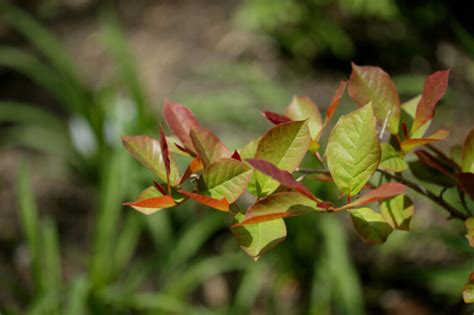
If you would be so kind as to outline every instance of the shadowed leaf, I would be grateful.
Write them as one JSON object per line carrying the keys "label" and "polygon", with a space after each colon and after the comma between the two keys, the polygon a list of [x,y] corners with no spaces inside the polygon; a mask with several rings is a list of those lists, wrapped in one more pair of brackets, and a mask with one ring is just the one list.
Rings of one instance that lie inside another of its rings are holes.
{"label": "shadowed leaf", "polygon": [[197,202],[215,209],[226,212],[229,211],[229,202],[223,198],[219,200],[206,196],[195,193],[189,192],[182,190],[178,190],[178,192],[187,197]]}
{"label": "shadowed leaf", "polygon": [[408,152],[412,150],[417,147],[434,142],[443,140],[447,138],[449,134],[449,131],[445,130],[439,130],[427,137],[423,138],[413,138],[405,140],[400,143],[400,146],[403,152]]}
{"label": "shadowed leaf", "polygon": [[455,170],[438,158],[436,157],[424,150],[417,150],[415,153],[421,163],[447,176],[455,178]]}
{"label": "shadowed leaf", "polygon": [[463,144],[461,157],[462,165],[462,169],[465,173],[466,172],[474,173],[474,128],[472,128],[469,132]]}
{"label": "shadowed leaf", "polygon": [[364,242],[368,244],[380,244],[384,243],[393,229],[384,219],[381,214],[375,212],[369,208],[359,208],[351,211],[351,218],[354,226],[359,235]]}
{"label": "shadowed leaf", "polygon": [[207,167],[213,163],[221,158],[232,156],[229,150],[220,140],[220,139],[207,129],[200,127],[196,127],[191,130],[190,136],[195,149],[202,161],[204,166]]}
{"label": "shadowed leaf", "polygon": [[358,66],[353,63],[348,89],[349,95],[357,102],[359,106],[363,106],[372,101],[373,110],[379,124],[382,126],[388,117],[387,129],[393,134],[398,134],[400,115],[400,103],[399,96],[394,83],[388,74],[379,67],[367,66]]}
{"label": "shadowed leaf", "polygon": [[368,204],[374,202],[380,201],[394,196],[399,195],[404,193],[406,188],[403,184],[392,182],[383,184],[377,188],[368,192],[360,197],[356,200],[344,206],[338,209],[345,209],[363,206]]}
{"label": "shadowed leaf", "polygon": [[380,205],[380,209],[382,215],[386,221],[392,228],[402,230],[409,230],[409,225],[414,212],[414,207],[412,201],[405,195],[399,195],[392,198],[382,201]]}
{"label": "shadowed leaf", "polygon": [[474,174],[472,173],[459,173],[458,176],[459,183],[462,189],[468,194],[470,198],[474,201]]}
{"label": "shadowed leaf", "polygon": [[470,218],[466,219],[464,223],[466,228],[467,234],[465,235],[471,247],[474,247],[474,217],[468,217]]}
{"label": "shadowed leaf", "polygon": [[163,115],[166,122],[170,128],[180,140],[185,147],[189,149],[194,150],[193,144],[189,135],[192,129],[199,127],[199,124],[193,113],[186,107],[180,104],[167,100],[166,99],[163,111]]}
{"label": "shadowed leaf", "polygon": [[236,150],[235,149],[231,157],[231,158],[239,161],[242,161],[242,159],[238,151]]}

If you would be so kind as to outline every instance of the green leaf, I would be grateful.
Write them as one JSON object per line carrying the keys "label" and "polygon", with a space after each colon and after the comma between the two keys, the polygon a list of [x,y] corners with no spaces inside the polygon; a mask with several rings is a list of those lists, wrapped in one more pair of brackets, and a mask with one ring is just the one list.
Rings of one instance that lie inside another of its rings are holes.
{"label": "green leaf", "polygon": [[462,148],[462,169],[465,173],[466,172],[474,173],[474,128],[472,128],[467,135]]}
{"label": "green leaf", "polygon": [[316,202],[301,194],[296,192],[278,192],[256,202],[247,210],[243,224],[249,224],[262,222],[298,215],[317,210],[316,206]]}
{"label": "green leaf", "polygon": [[[310,135],[306,121],[291,121],[293,122],[284,123],[277,125],[264,134],[257,147],[255,158],[267,161],[273,164],[282,170],[285,170],[291,173],[298,167],[307,151],[310,143]],[[279,187],[279,182],[260,172],[256,171],[251,180],[249,187],[250,192],[258,196],[266,196]]]}
{"label": "green leaf", "polygon": [[288,106],[286,110],[285,115],[292,120],[299,121],[304,120],[308,120],[308,127],[311,135],[311,139],[316,140],[320,132],[323,127],[323,122],[321,114],[319,109],[315,103],[308,97],[302,97],[294,96],[291,102]]}
{"label": "green leaf", "polygon": [[408,164],[404,161],[403,156],[401,152],[396,150],[393,146],[387,143],[383,143],[385,144],[381,144],[381,160],[379,166],[380,169],[396,172],[402,172],[408,169]]}
{"label": "green leaf", "polygon": [[388,116],[387,126],[389,131],[393,134],[398,134],[400,117],[400,103],[399,96],[394,83],[388,74],[378,67],[366,66],[358,66],[352,63],[352,71],[349,84],[348,91],[351,97],[361,106],[366,104],[372,102],[375,115],[380,125],[384,125]]}
{"label": "green leaf", "polygon": [[223,158],[210,166],[210,167],[204,170],[199,184],[204,193],[215,199],[220,199],[225,198],[230,204],[237,200],[240,195],[244,192],[251,176],[252,170],[248,165],[235,159]]}
{"label": "green leaf", "polygon": [[250,159],[254,158],[256,153],[259,142],[261,138],[256,138],[258,139],[255,139],[246,144],[243,148],[239,150],[239,153],[241,157],[241,159],[245,160],[246,159]]}
{"label": "green leaf", "polygon": [[449,133],[449,131],[441,129],[435,132],[429,136],[422,138],[413,138],[407,139],[401,142],[400,146],[403,152],[408,152],[412,150],[417,147],[434,142],[444,140],[448,137]]}
{"label": "green leaf", "polygon": [[347,115],[341,117],[333,129],[330,135],[326,151],[328,166],[330,172],[336,184],[343,193],[352,196],[358,193],[368,181],[376,170],[380,160],[381,155],[381,151],[376,131],[376,122],[371,103]]}
{"label": "green leaf", "polygon": [[435,171],[431,168],[419,161],[413,161],[408,163],[410,169],[414,176],[419,179],[423,181],[436,184],[442,186],[448,187],[452,187],[456,185],[456,180],[441,173]]}
{"label": "green leaf", "polygon": [[193,145],[202,161],[205,167],[207,167],[216,161],[224,157],[230,157],[231,153],[227,147],[222,143],[218,137],[208,130],[204,128],[196,126],[191,129],[190,135]]}
{"label": "green leaf", "polygon": [[[165,164],[162,155],[159,141],[147,136],[125,136],[121,138],[124,146],[132,156],[146,167],[152,171],[161,179],[166,182],[167,178]],[[170,154],[170,166],[171,170],[170,177],[170,181],[172,185],[176,184],[179,179],[179,173],[177,165],[173,157]]]}
{"label": "green leaf", "polygon": [[381,213],[386,221],[392,228],[402,230],[409,230],[409,225],[414,212],[414,207],[412,201],[405,195],[399,195],[381,202],[380,207]]}
{"label": "green leaf", "polygon": [[465,235],[471,247],[474,247],[474,217],[470,217],[464,221],[467,232],[467,234]]}
{"label": "green leaf", "polygon": [[[419,102],[421,98],[421,94],[411,99],[401,105],[401,121],[406,124],[408,132],[410,132],[409,137],[412,138],[422,138],[431,125],[431,120],[428,121],[423,125],[413,132],[412,127],[414,119],[416,114],[416,110]],[[400,134],[402,140],[406,138],[404,135]]]}
{"label": "green leaf", "polygon": [[[261,256],[280,244],[285,238],[287,233],[285,224],[282,218],[271,221],[248,225],[244,225],[236,224],[231,227],[231,232],[237,240],[239,244],[246,254],[256,261]],[[238,224],[244,220],[244,214],[238,213],[235,217]]]}
{"label": "green leaf", "polygon": [[465,284],[463,290],[463,299],[465,303],[474,303],[474,272],[472,272],[469,276],[468,283]]}
{"label": "green leaf", "polygon": [[365,243],[370,244],[380,244],[384,242],[392,231],[392,227],[386,222],[381,214],[375,212],[369,208],[359,208],[361,209],[351,210],[351,217],[353,224],[359,235]]}

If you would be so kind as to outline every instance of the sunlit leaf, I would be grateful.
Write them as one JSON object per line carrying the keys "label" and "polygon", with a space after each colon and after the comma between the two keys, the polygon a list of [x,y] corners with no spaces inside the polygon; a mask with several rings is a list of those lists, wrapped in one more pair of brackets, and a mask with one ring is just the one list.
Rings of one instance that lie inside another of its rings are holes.
{"label": "sunlit leaf", "polygon": [[315,103],[311,99],[307,97],[302,97],[294,96],[291,102],[288,106],[285,113],[287,117],[291,119],[296,121],[307,120],[310,133],[312,139],[317,139],[318,136],[323,126],[322,116],[319,109]]}
{"label": "sunlit leaf", "polygon": [[248,225],[237,224],[242,222],[244,218],[243,214],[239,213],[235,216],[236,222],[231,228],[232,233],[237,240],[239,244],[246,254],[256,261],[263,255],[281,243],[285,238],[287,233],[285,224],[282,218],[266,222]]}
{"label": "sunlit leaf", "polygon": [[403,152],[408,152],[412,150],[417,147],[434,142],[443,140],[447,138],[449,134],[449,131],[441,129],[429,136],[424,138],[413,138],[405,140],[400,143],[400,146]]}
{"label": "sunlit leaf", "polygon": [[383,200],[397,195],[404,194],[406,187],[402,184],[393,182],[383,184],[377,188],[368,192],[360,197],[354,201],[338,209],[345,209],[359,207],[371,203]]}
{"label": "sunlit leaf", "polygon": [[197,128],[199,124],[193,113],[186,107],[180,104],[167,100],[166,99],[163,111],[163,116],[166,122],[171,129],[180,140],[183,145],[189,149],[194,150],[193,144],[190,138],[190,133],[193,128]]}
{"label": "sunlit leaf", "polygon": [[394,83],[388,74],[380,68],[371,66],[358,66],[353,63],[351,76],[349,82],[348,91],[351,97],[357,102],[360,107],[372,101],[373,110],[379,124],[383,125],[388,117],[387,128],[392,134],[398,134],[400,118],[400,103],[399,96]]}
{"label": "sunlit leaf", "polygon": [[180,179],[179,182],[181,184],[188,179],[191,175],[196,173],[202,170],[203,169],[203,165],[201,160],[199,157],[195,157],[188,166],[183,174]]}
{"label": "sunlit leaf", "polygon": [[474,247],[474,217],[470,217],[464,221],[467,232],[466,237],[471,247]]}
{"label": "sunlit leaf", "polygon": [[178,190],[178,192],[187,197],[197,202],[215,209],[226,212],[229,211],[229,202],[224,198],[220,199],[215,199],[210,197],[195,193],[189,192],[182,190]]}
{"label": "sunlit leaf", "polygon": [[463,288],[463,299],[465,303],[474,303],[474,272],[469,275],[468,283],[465,284]]}
{"label": "sunlit leaf", "polygon": [[[166,168],[161,151],[160,142],[147,136],[123,136],[122,141],[124,146],[131,155],[146,167],[155,173],[160,178],[164,181],[167,181]],[[172,156],[169,156],[170,160],[170,176],[169,176],[171,184],[174,185],[179,179],[179,171],[176,163]]]}
{"label": "sunlit leaf", "polygon": [[400,135],[401,139],[412,138],[423,138],[426,132],[429,128],[431,124],[431,120],[427,121],[424,125],[420,127],[415,131],[412,130],[413,121],[415,117],[418,104],[421,98],[421,94],[409,100],[401,105],[401,121],[406,124],[407,130],[407,137],[404,135]]}
{"label": "sunlit leaf", "polygon": [[444,71],[438,71],[430,75],[425,81],[422,96],[418,104],[416,112],[414,121],[411,130],[411,134],[417,130],[427,122],[431,120],[435,113],[435,107],[439,101],[444,95],[448,86],[448,79],[450,70],[446,70]]}
{"label": "sunlit leaf", "polygon": [[[308,149],[310,141],[310,136],[306,121],[295,121],[277,125],[265,133],[258,144],[255,157],[257,159],[268,161],[276,166],[280,169],[290,172],[294,171],[299,165],[304,157]],[[277,181],[259,172],[255,172],[251,180],[249,187],[250,192],[259,196],[266,196],[275,190],[280,185]]]}
{"label": "sunlit leaf", "polygon": [[201,177],[200,186],[204,193],[215,199],[220,199],[225,198],[229,203],[233,203],[245,190],[253,170],[243,162],[233,159],[223,158],[204,170]]}
{"label": "sunlit leaf", "polygon": [[273,112],[267,111],[265,111],[261,113],[265,118],[271,122],[276,125],[287,122],[291,121],[291,119],[283,115]]}
{"label": "sunlit leaf", "polygon": [[220,139],[207,129],[200,127],[196,127],[191,130],[190,135],[193,144],[195,149],[202,161],[205,167],[207,167],[213,163],[221,158],[226,157],[230,157],[231,153],[227,147],[220,141]]}
{"label": "sunlit leaf", "polygon": [[457,175],[458,177],[459,183],[462,189],[467,193],[470,198],[474,201],[474,173],[461,173]]}
{"label": "sunlit leaf", "polygon": [[380,169],[396,172],[402,172],[409,168],[401,152],[396,150],[393,146],[387,143],[383,143],[385,144],[381,144],[381,160],[379,166]]}
{"label": "sunlit leaf", "polygon": [[376,123],[371,104],[365,106],[347,115],[341,117],[333,129],[330,135],[326,151],[328,166],[330,172],[336,184],[343,193],[352,196],[358,193],[370,179],[377,168],[381,155],[381,151],[376,130]]}
{"label": "sunlit leaf", "polygon": [[246,213],[245,218],[242,224],[252,224],[298,215],[317,210],[315,201],[308,198],[296,192],[278,192],[259,200],[250,207],[248,209]]}
{"label": "sunlit leaf", "polygon": [[392,198],[385,200],[381,202],[380,207],[381,213],[384,218],[388,224],[390,224],[392,228],[402,230],[409,230],[409,225],[414,212],[414,207],[412,201],[405,195],[399,195]]}
{"label": "sunlit leaf", "polygon": [[249,159],[245,161],[256,169],[264,174],[269,176],[275,180],[282,185],[289,188],[293,189],[311,199],[315,201],[321,201],[316,197],[300,182],[296,181],[288,171],[281,170],[271,163],[264,160],[253,159]]}
{"label": "sunlit leaf", "polygon": [[137,197],[137,201],[124,203],[124,205],[131,206],[136,210],[144,214],[149,215],[154,213],[164,208],[174,207],[176,204],[174,200],[171,196],[165,196],[153,186],[151,186],[146,189]]}
{"label": "sunlit leaf", "polygon": [[259,138],[251,141],[247,144],[241,149],[239,151],[240,156],[243,160],[248,159],[254,158],[257,150],[258,144],[260,140],[260,138]]}
{"label": "sunlit leaf", "polygon": [[393,229],[384,219],[381,214],[377,213],[369,208],[361,208],[350,211],[353,224],[359,235],[364,242],[368,244],[379,244],[384,243]]}
{"label": "sunlit leaf", "polygon": [[463,144],[462,151],[462,158],[461,156],[462,164],[462,169],[465,173],[466,172],[474,173],[474,128],[472,128],[469,132]]}

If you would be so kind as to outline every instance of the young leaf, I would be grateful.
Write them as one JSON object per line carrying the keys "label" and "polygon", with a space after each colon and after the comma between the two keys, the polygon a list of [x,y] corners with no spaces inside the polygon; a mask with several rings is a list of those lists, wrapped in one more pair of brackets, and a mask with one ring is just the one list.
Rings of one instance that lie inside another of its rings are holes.
{"label": "young leaf", "polygon": [[402,184],[394,182],[390,182],[392,183],[387,183],[383,184],[377,188],[363,195],[356,200],[338,209],[339,210],[358,207],[366,205],[370,203],[383,200],[394,196],[399,195],[404,193],[406,187]]}
{"label": "young leaf", "polygon": [[240,224],[244,218],[244,214],[238,213],[235,217],[236,223],[231,228],[232,233],[237,240],[239,244],[246,254],[256,261],[263,255],[281,243],[285,238],[287,233],[285,224],[282,219],[278,219],[266,222],[248,225],[244,225]]}
{"label": "young leaf", "polygon": [[199,124],[193,113],[186,107],[180,104],[167,100],[166,99],[163,111],[163,115],[166,122],[170,128],[180,140],[185,147],[194,151],[194,147],[189,135],[192,129],[199,127]]}
{"label": "young leaf", "polygon": [[292,176],[288,171],[281,170],[271,163],[264,160],[253,159],[249,159],[245,161],[256,169],[264,174],[269,176],[275,180],[282,185],[289,188],[293,189],[311,199],[317,202],[321,201],[316,197],[301,183],[295,180]]}
{"label": "young leaf", "polygon": [[223,158],[204,170],[201,177],[200,186],[209,196],[215,199],[220,199],[225,198],[230,203],[234,203],[245,190],[253,170],[243,162],[233,159]]}
{"label": "young leaf", "polygon": [[325,127],[331,119],[334,113],[338,106],[346,88],[348,81],[340,81],[339,85],[331,102],[326,112],[326,116],[324,124]]}
{"label": "young leaf", "polygon": [[[160,142],[147,136],[123,136],[122,139],[123,145],[132,156],[146,167],[155,173],[160,178],[164,181],[167,181],[166,167],[161,150]],[[175,160],[168,154],[170,162],[170,182],[173,186],[178,181],[179,177],[179,172]]]}
{"label": "young leaf", "polygon": [[407,136],[400,134],[401,139],[414,138],[423,138],[426,132],[429,128],[431,124],[431,120],[428,121],[420,127],[415,131],[409,132],[409,130],[412,130],[412,127],[416,113],[417,107],[421,99],[421,94],[411,99],[401,105],[401,120],[406,126]]}
{"label": "young leaf", "polygon": [[396,150],[393,146],[387,143],[383,143],[385,144],[381,144],[381,160],[379,166],[380,169],[396,172],[402,172],[408,169],[408,165],[404,160],[401,152]]}
{"label": "young leaf", "polygon": [[392,198],[382,201],[380,205],[380,209],[382,215],[386,221],[392,228],[402,230],[409,230],[409,225],[414,212],[414,207],[412,201],[405,195],[399,195]]}
{"label": "young leaf", "polygon": [[466,237],[471,247],[474,247],[474,217],[470,217],[464,221],[467,232]]}
{"label": "young leaf", "polygon": [[220,139],[207,129],[200,127],[196,127],[191,130],[190,135],[193,144],[195,149],[202,161],[204,166],[207,167],[213,163],[221,158],[232,156],[229,150],[220,140]]}
{"label": "young leaf", "polygon": [[186,170],[181,177],[179,181],[179,184],[181,184],[188,179],[191,175],[200,171],[203,169],[203,165],[201,159],[198,157],[197,157],[193,159],[186,169]]}
{"label": "young leaf", "polygon": [[206,196],[195,193],[189,192],[182,190],[178,190],[178,192],[187,197],[197,202],[215,209],[226,212],[229,211],[229,203],[225,198],[219,199],[221,200],[216,199]]}
{"label": "young leaf", "polygon": [[461,173],[457,175],[458,177],[459,183],[462,189],[467,193],[470,198],[474,201],[474,174],[472,173]]}
{"label": "young leaf", "polygon": [[377,168],[380,160],[381,152],[376,130],[376,121],[374,117],[371,103],[347,115],[341,117],[333,129],[330,135],[326,151],[328,166],[330,172],[336,184],[343,193],[352,196],[358,193],[370,179]]}
{"label": "young leaf", "polygon": [[388,74],[380,68],[371,66],[358,66],[353,63],[348,89],[349,95],[357,102],[359,106],[363,106],[368,103],[372,102],[374,113],[380,125],[383,125],[388,117],[387,126],[388,130],[393,134],[398,134],[400,117],[400,103],[399,96],[394,83]]}
{"label": "young leaf", "polygon": [[268,111],[265,111],[261,113],[265,118],[271,122],[276,125],[287,122],[290,122],[291,120],[291,119],[283,115],[276,113]]}
{"label": "young leaf", "polygon": [[311,139],[316,140],[323,126],[323,123],[320,111],[316,104],[308,97],[302,97],[294,96],[291,102],[287,108],[285,114],[292,120],[299,121],[304,120],[308,120],[308,126],[310,133]]}
{"label": "young leaf", "polygon": [[242,159],[238,151],[236,150],[235,149],[231,157],[231,158],[239,161],[242,161]]}
{"label": "young leaf", "polygon": [[150,215],[164,208],[168,208],[177,205],[171,196],[165,196],[160,192],[153,186],[151,186],[146,189],[137,197],[137,201],[124,203],[122,204],[133,207],[136,210],[146,215]]}
{"label": "young leaf", "polygon": [[239,151],[240,156],[243,160],[248,159],[254,158],[256,153],[260,138],[259,138],[251,141],[247,144],[241,149]]}
{"label": "young leaf", "polygon": [[368,244],[380,244],[384,243],[393,229],[384,219],[380,214],[375,212],[369,208],[361,208],[350,211],[353,224],[359,235],[364,242]]}
{"label": "young leaf", "polygon": [[400,143],[400,146],[403,152],[408,152],[412,150],[417,147],[430,143],[443,140],[447,138],[449,134],[449,131],[445,130],[439,130],[429,136],[424,138],[413,138],[405,140]]}
{"label": "young leaf", "polygon": [[474,303],[474,273],[469,274],[469,278],[468,283],[464,285],[463,290],[463,299],[465,303]]}
{"label": "young leaf", "polygon": [[256,202],[247,210],[245,218],[240,224],[252,224],[298,215],[312,211],[317,210],[315,201],[312,200],[296,192],[278,192]]}
{"label": "young leaf", "polygon": [[166,172],[167,182],[169,186],[170,184],[170,178],[169,180],[170,174],[170,157],[169,150],[166,138],[164,134],[164,132],[161,126],[160,127],[160,145],[162,156],[162,158],[164,162]]}
{"label": "young leaf", "polygon": [[450,70],[443,71],[438,71],[430,75],[425,81],[422,96],[418,104],[414,121],[412,126],[411,133],[415,132],[417,130],[427,122],[431,120],[435,113],[435,108],[440,99],[444,96],[448,85],[448,79]]}
{"label": "young leaf", "polygon": [[[265,133],[259,142],[256,151],[255,158],[267,161],[275,165],[280,169],[290,172],[294,171],[299,165],[304,157],[308,149],[310,141],[310,136],[306,121],[295,121],[277,125]],[[255,172],[252,178],[249,188],[251,192],[259,196],[265,196],[271,193],[279,186],[278,182],[259,172]]]}
{"label": "young leaf", "polygon": [[462,151],[461,159],[462,161],[462,169],[465,173],[466,172],[474,173],[474,128],[472,128],[469,132],[463,144]]}

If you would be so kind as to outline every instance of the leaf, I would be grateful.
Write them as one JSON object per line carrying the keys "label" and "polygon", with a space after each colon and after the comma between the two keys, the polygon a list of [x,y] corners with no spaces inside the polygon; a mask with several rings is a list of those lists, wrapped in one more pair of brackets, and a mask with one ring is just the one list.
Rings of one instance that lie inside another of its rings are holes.
{"label": "leaf", "polygon": [[360,197],[356,200],[344,206],[339,208],[340,210],[345,209],[358,207],[366,205],[370,203],[380,201],[394,196],[399,195],[404,193],[406,188],[403,184],[392,182],[383,184],[377,188],[368,192]]}
{"label": "leaf", "polygon": [[252,173],[252,169],[244,163],[235,159],[223,158],[213,164],[208,168],[203,171],[200,183],[200,188],[202,188],[206,194],[213,198],[218,199],[224,198],[230,203],[235,202],[241,194],[245,191],[251,175]]}
{"label": "leaf", "polygon": [[462,161],[462,169],[465,173],[466,172],[474,173],[474,128],[472,128],[469,132],[463,144],[462,151],[461,159]]}
{"label": "leaf", "polygon": [[195,157],[190,163],[181,177],[179,181],[179,184],[181,184],[188,179],[191,175],[200,171],[203,169],[203,165],[201,160],[199,157]]}
{"label": "leaf", "polygon": [[457,175],[461,188],[467,193],[470,198],[474,201],[474,174],[472,173],[461,173]]}
{"label": "leaf", "polygon": [[244,219],[240,224],[252,224],[298,215],[316,210],[316,202],[296,192],[278,192],[258,201],[248,208]]}
{"label": "leaf", "polygon": [[465,235],[471,247],[474,247],[474,217],[470,217],[464,221],[467,232],[467,234]]}
{"label": "leaf", "polygon": [[246,159],[254,158],[256,153],[260,138],[259,138],[251,141],[247,144],[241,149],[239,151],[241,158],[245,160]]}
{"label": "leaf", "polygon": [[465,303],[474,303],[474,273],[471,273],[469,277],[468,283],[464,285],[463,290],[463,299]]}
{"label": "leaf", "polygon": [[350,211],[353,224],[359,235],[364,242],[368,244],[380,244],[384,243],[393,229],[384,219],[381,214],[375,212],[369,208],[361,208]]}
{"label": "leaf", "polygon": [[[160,142],[147,136],[123,136],[122,139],[123,145],[132,156],[164,181],[167,181],[166,168],[161,151]],[[176,163],[172,156],[169,156],[170,160],[170,181],[173,186],[179,179],[179,171]]]}
{"label": "leaf", "polygon": [[171,196],[165,195],[167,196],[162,195],[154,186],[151,186],[146,189],[137,197],[137,201],[123,203],[123,205],[131,206],[136,210],[146,215],[150,215],[164,208],[174,207],[176,204],[174,200]]}
{"label": "leaf", "polygon": [[[299,165],[304,157],[308,149],[310,141],[310,136],[306,121],[295,121],[281,124],[280,124],[267,131],[259,141],[255,155],[255,159],[265,160],[275,165],[280,169],[290,172],[294,171]],[[266,196],[275,190],[279,186],[278,182],[259,172],[255,172],[251,180],[249,187],[250,192],[259,196]]]}
{"label": "leaf", "polygon": [[236,150],[235,149],[231,157],[231,158],[239,161],[242,161],[242,159],[238,151]]}
{"label": "leaf", "polygon": [[326,126],[332,117],[339,104],[342,97],[346,88],[348,81],[340,81],[339,85],[331,102],[326,112],[326,116],[324,124],[324,126]]}
{"label": "leaf", "polygon": [[438,172],[434,172],[433,169],[425,165],[419,161],[413,161],[408,163],[410,169],[414,176],[423,181],[433,183],[442,186],[447,187],[451,187],[457,185],[456,180],[450,177],[445,176],[445,175]]}
{"label": "leaf", "polygon": [[276,125],[287,122],[290,122],[291,120],[291,119],[283,115],[276,113],[268,111],[265,111],[261,113],[265,118],[271,122]]}
{"label": "leaf", "polygon": [[[418,104],[421,98],[421,94],[411,99],[401,105],[401,121],[406,124],[407,130],[412,130],[413,121],[415,117]],[[431,125],[431,119],[424,124],[424,125],[420,127],[415,131],[407,132],[407,137],[400,135],[401,139],[412,138],[422,138]]]}
{"label": "leaf", "polygon": [[368,181],[376,170],[380,160],[381,155],[381,151],[376,131],[376,121],[374,117],[371,103],[347,115],[342,116],[334,127],[330,135],[326,151],[328,166],[330,172],[336,184],[343,193],[352,196],[358,193]]}
{"label": "leaf", "polygon": [[430,75],[425,81],[422,96],[418,104],[416,112],[414,121],[411,130],[411,134],[417,130],[427,122],[432,119],[435,113],[435,108],[440,99],[444,96],[448,86],[448,79],[450,70],[446,70],[444,71],[438,71]]}
{"label": "leaf", "polygon": [[359,106],[363,106],[368,103],[372,102],[374,113],[380,125],[384,125],[388,116],[387,126],[389,131],[393,134],[398,134],[400,118],[400,103],[399,96],[394,83],[388,74],[379,67],[367,66],[358,66],[352,62],[352,72],[350,78],[348,89],[349,95],[357,102]]}
{"label": "leaf", "polygon": [[220,139],[207,129],[200,127],[196,127],[191,130],[190,136],[195,149],[201,159],[205,168],[221,158],[232,156],[229,150],[220,140]]}
{"label": "leaf", "polygon": [[321,201],[316,197],[301,183],[295,180],[289,172],[279,169],[271,163],[263,160],[253,159],[249,159],[245,161],[253,166],[257,170],[269,176],[284,186],[293,189],[311,199],[317,202]]}
{"label": "leaf", "polygon": [[236,223],[231,228],[232,233],[245,253],[251,257],[255,261],[282,242],[285,238],[287,233],[285,224],[282,219],[278,219],[266,222],[248,225],[244,225],[238,224],[244,219],[244,215],[240,213],[235,215]]}
{"label": "leaf", "polygon": [[380,169],[396,172],[402,172],[408,169],[408,164],[404,160],[401,152],[396,150],[393,146],[387,143],[383,143],[385,144],[381,144],[381,160],[379,166]]}
{"label": "leaf", "polygon": [[412,201],[405,195],[399,195],[392,198],[382,201],[380,205],[380,209],[382,215],[386,221],[392,228],[402,230],[409,230],[409,225],[414,212],[414,207]]}
{"label": "leaf", "polygon": [[229,211],[229,203],[225,198],[219,199],[221,200],[216,199],[206,196],[195,193],[189,192],[182,190],[178,190],[178,192],[187,197],[197,202],[215,209],[226,212]]}
{"label": "leaf", "polygon": [[421,163],[445,175],[446,176],[455,178],[455,174],[456,170],[451,167],[438,158],[434,156],[428,152],[424,150],[417,150],[415,153]]}
{"label": "leaf", "polygon": [[311,139],[316,140],[323,126],[323,123],[320,111],[316,104],[308,97],[302,97],[294,96],[291,102],[288,106],[285,113],[287,117],[291,119],[296,121],[307,120],[310,133]]}
{"label": "leaf", "polygon": [[412,150],[417,147],[434,142],[446,139],[449,135],[449,131],[441,129],[429,136],[424,138],[413,138],[405,140],[400,143],[400,146],[403,152],[408,152]]}
{"label": "leaf", "polygon": [[163,111],[163,115],[166,122],[170,128],[180,140],[183,145],[189,149],[194,150],[193,144],[189,135],[192,129],[199,127],[199,124],[193,113],[186,107],[180,104],[167,100],[166,99]]}
{"label": "leaf", "polygon": [[170,183],[169,177],[170,175],[170,157],[169,150],[166,138],[163,131],[162,127],[160,125],[160,149],[161,147],[162,158],[164,162],[166,173],[167,180],[168,186]]}

